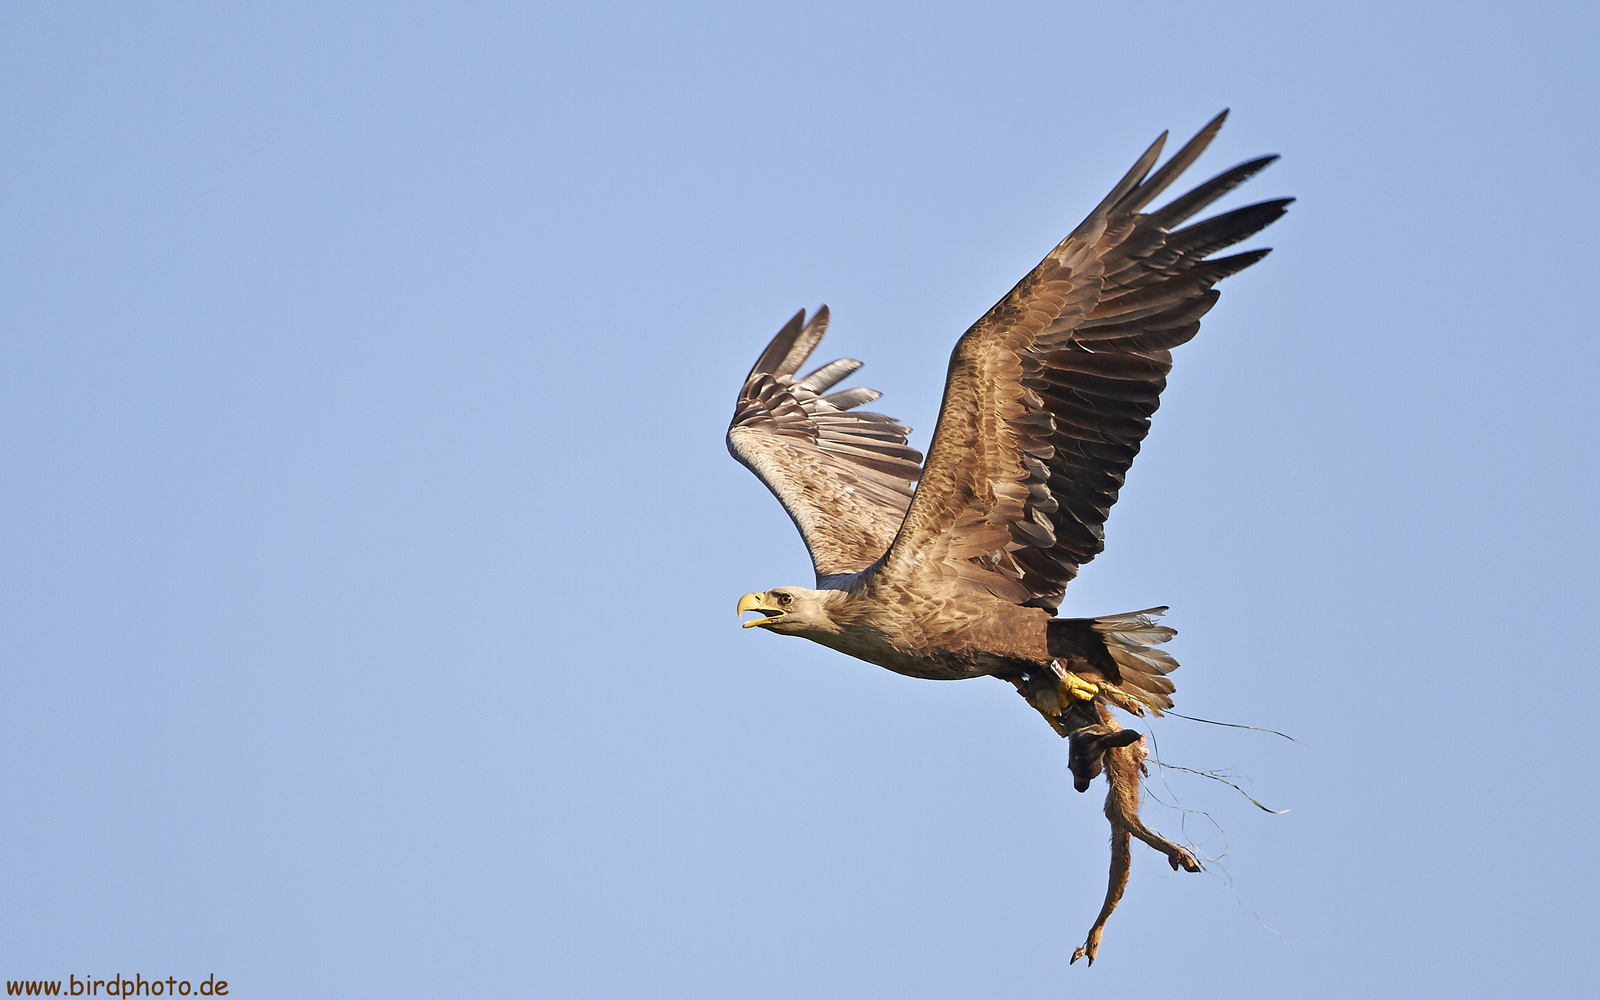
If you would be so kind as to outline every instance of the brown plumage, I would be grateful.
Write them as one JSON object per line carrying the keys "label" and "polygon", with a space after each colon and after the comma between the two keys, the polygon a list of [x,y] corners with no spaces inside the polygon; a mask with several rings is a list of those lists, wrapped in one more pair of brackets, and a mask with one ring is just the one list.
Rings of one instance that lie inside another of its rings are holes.
{"label": "brown plumage", "polygon": [[1150,206],[1204,150],[1226,118],[1223,112],[1158,169],[1164,133],[1078,227],[959,339],[951,359],[941,410],[926,463],[907,443],[908,429],[893,418],[857,409],[880,395],[869,388],[834,390],[861,363],[844,359],[798,375],[828,326],[826,306],[809,320],[798,313],[769,344],[746,379],[728,435],[729,450],[767,484],[799,527],[814,560],[816,588],[782,587],[741,598],[738,609],[762,614],[744,625],[803,637],[909,676],[936,679],[993,676],[1010,682],[1069,742],[1069,765],[1080,792],[1104,769],[1111,787],[1105,807],[1113,828],[1113,865],[1106,905],[1079,954],[1093,961],[1104,925],[1126,882],[1128,837],[1137,837],[1166,854],[1174,868],[1199,869],[1191,855],[1143,826],[1137,816],[1144,753],[1138,733],[1117,726],[1108,704],[1137,715],[1172,708],[1171,657],[1155,648],[1176,633],[1154,621],[1166,608],[1086,619],[1055,618],[1066,585],[1103,547],[1103,526],[1159,402],[1174,348],[1193,337],[1218,296],[1214,284],[1265,257],[1266,250],[1211,256],[1255,234],[1282,214],[1289,199],[1268,201],[1182,225],[1273,160],[1269,156],[1238,165],[1152,211]]}

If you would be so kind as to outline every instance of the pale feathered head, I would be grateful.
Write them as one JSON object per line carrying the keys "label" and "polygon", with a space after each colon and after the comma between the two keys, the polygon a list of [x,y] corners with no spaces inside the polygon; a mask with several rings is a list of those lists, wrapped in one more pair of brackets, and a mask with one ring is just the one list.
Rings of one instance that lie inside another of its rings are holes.
{"label": "pale feathered head", "polygon": [[737,609],[740,614],[749,611],[759,612],[760,616],[743,622],[745,628],[760,626],[775,632],[791,635],[811,633],[836,633],[841,629],[830,613],[829,604],[842,596],[838,591],[815,590],[798,587],[780,587],[761,593],[749,593],[740,598]]}

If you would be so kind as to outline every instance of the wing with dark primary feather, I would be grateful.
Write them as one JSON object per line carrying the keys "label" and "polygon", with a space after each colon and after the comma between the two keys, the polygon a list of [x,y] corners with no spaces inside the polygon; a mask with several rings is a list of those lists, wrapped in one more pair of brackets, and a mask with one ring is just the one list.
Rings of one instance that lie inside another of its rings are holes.
{"label": "wing with dark primary feather", "polygon": [[1159,138],[1086,220],[962,337],[952,356],[941,412],[919,490],[875,580],[877,585],[907,589],[956,580],[1012,601],[1050,609],[1058,607],[1067,581],[1103,548],[1103,525],[1147,430],[1171,365],[1170,349],[1191,339],[1219,294],[1212,285],[1265,257],[1266,249],[1212,259],[1210,255],[1253,235],[1282,214],[1289,199],[1254,204],[1178,229],[1183,223],[1276,158],[1268,156],[1233,167],[1155,211],[1144,211],[1206,148],[1227,114],[1223,112],[1153,174],[1166,134]]}
{"label": "wing with dark primary feather", "polygon": [[848,358],[831,362],[802,377],[796,374],[824,335],[829,315],[824,305],[807,324],[803,309],[781,330],[759,358],[746,379],[727,438],[730,451],[768,486],[791,516],[808,545],[820,586],[830,577],[856,573],[872,565],[884,554],[901,523],[920,472],[921,454],[905,444],[909,429],[890,416],[854,409],[879,398],[879,392],[860,387],[827,392],[862,365]]}

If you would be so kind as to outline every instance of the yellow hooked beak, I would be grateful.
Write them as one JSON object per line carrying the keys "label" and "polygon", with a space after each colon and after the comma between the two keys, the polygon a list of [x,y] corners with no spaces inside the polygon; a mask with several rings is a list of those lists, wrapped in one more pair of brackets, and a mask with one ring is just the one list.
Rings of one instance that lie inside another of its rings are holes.
{"label": "yellow hooked beak", "polygon": [[784,615],[783,611],[770,603],[764,594],[756,593],[749,593],[740,598],[737,607],[737,612],[741,615],[747,611],[760,611],[763,617],[742,622],[742,627],[746,628],[766,624]]}

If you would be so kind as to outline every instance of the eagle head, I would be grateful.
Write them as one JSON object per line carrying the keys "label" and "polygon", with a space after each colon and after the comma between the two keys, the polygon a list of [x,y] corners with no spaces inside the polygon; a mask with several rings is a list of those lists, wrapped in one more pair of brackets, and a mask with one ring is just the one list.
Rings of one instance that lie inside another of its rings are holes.
{"label": "eagle head", "polygon": [[760,617],[742,621],[742,628],[761,626],[773,631],[793,635],[811,633],[836,633],[840,628],[830,614],[828,606],[830,599],[839,596],[837,591],[814,590],[797,587],[780,587],[761,593],[749,593],[740,598],[737,607],[738,614],[750,611],[760,612]]}

